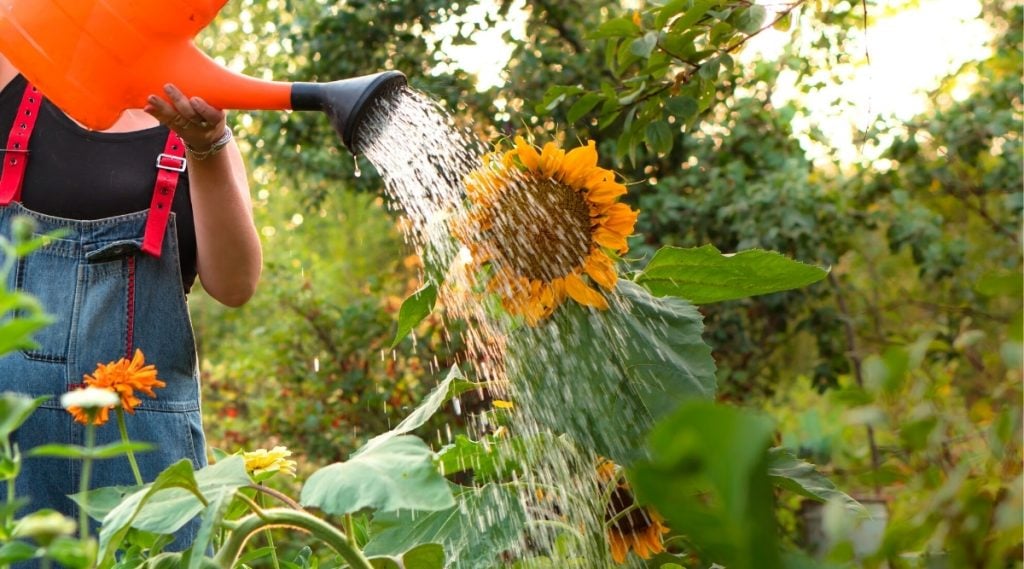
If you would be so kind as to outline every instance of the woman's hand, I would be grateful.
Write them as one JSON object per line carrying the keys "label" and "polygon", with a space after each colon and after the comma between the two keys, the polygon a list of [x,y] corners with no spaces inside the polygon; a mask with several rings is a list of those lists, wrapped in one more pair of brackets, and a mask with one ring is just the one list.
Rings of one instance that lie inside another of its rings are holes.
{"label": "woman's hand", "polygon": [[187,168],[197,245],[197,270],[205,292],[226,306],[241,306],[254,294],[262,268],[262,250],[253,220],[251,200],[245,168],[237,145],[228,138],[222,152],[205,155],[214,143],[221,141],[227,132],[225,112],[213,107],[198,97],[188,97],[173,85],[167,84],[164,89],[168,100],[151,95],[144,110],[180,136],[189,148]]}
{"label": "woman's hand", "polygon": [[161,123],[178,134],[188,146],[198,152],[206,151],[225,134],[226,122],[226,114],[221,110],[214,108],[199,97],[187,98],[174,84],[168,84],[163,87],[169,102],[153,94],[148,97],[148,103],[143,110],[154,117]]}

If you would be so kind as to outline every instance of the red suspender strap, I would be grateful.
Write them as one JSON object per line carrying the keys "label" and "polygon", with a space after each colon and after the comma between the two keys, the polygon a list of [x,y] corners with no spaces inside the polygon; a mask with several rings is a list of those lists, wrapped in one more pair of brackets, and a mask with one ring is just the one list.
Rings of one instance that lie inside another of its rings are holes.
{"label": "red suspender strap", "polygon": [[180,174],[186,170],[185,146],[179,136],[171,130],[168,136],[164,150],[157,158],[157,178],[148,215],[142,247],[143,251],[156,257],[160,257],[163,239],[165,233],[174,196]]}
{"label": "red suspender strap", "polygon": [[29,84],[26,88],[8,138],[3,161],[2,173],[0,173],[0,206],[5,206],[14,201],[19,201],[21,197],[21,192],[28,159],[28,144],[35,124],[42,99],[41,95],[35,87]]}

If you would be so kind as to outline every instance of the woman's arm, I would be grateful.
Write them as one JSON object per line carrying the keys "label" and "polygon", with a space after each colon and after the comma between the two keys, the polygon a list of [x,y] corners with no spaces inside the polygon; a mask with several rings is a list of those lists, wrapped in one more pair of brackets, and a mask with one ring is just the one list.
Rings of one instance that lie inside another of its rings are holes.
{"label": "woman's arm", "polygon": [[209,149],[226,131],[226,114],[197,97],[188,98],[172,85],[167,85],[164,90],[170,103],[156,96],[150,96],[145,111],[179,134],[189,147],[198,153],[187,152],[188,170],[197,244],[197,270],[204,289],[216,300],[228,306],[237,307],[248,301],[254,293],[262,268],[262,250],[254,223],[246,171],[238,148],[233,140],[218,153],[199,159],[203,151]]}

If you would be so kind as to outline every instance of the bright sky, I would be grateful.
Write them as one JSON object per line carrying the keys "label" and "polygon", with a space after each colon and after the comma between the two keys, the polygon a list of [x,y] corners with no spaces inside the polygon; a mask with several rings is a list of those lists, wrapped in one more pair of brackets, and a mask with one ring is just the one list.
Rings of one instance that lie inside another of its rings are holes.
{"label": "bright sky", "polygon": [[[942,77],[965,62],[985,57],[991,30],[979,17],[980,0],[920,0],[918,6],[878,17],[868,29],[866,43],[871,63],[869,67],[864,61],[864,43],[854,55],[854,67],[849,68],[854,80],[832,85],[806,96],[797,89],[795,75],[782,76],[773,89],[773,103],[780,104],[801,96],[813,115],[793,126],[797,132],[806,132],[813,123],[826,132],[840,153],[840,161],[848,163],[857,159],[860,150],[853,143],[853,134],[879,115],[907,119],[926,109],[928,104],[927,91],[935,88]],[[524,24],[523,0],[517,0],[505,21],[496,28],[479,33],[475,46],[451,46],[448,50],[466,70],[477,74],[480,89],[502,84],[501,71],[507,62],[510,48],[501,37],[507,31],[515,37],[521,37]],[[776,58],[790,37],[788,33],[768,30],[752,40],[739,59]],[[844,108],[841,112],[830,102],[837,99],[851,101],[854,108]],[[811,158],[823,159],[823,149],[807,147]],[[491,5],[479,7],[477,15],[496,8],[497,0],[489,0]],[[869,10],[881,11],[877,4],[869,4]],[[769,6],[777,1],[757,0]]]}

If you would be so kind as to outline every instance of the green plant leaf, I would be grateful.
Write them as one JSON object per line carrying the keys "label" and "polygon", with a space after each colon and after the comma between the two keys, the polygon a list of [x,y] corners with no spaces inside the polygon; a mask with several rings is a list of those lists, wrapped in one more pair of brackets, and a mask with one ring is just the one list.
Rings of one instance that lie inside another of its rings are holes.
{"label": "green plant leaf", "polygon": [[466,380],[457,366],[453,366],[444,380],[436,387],[432,391],[417,408],[394,428],[373,438],[353,454],[353,457],[368,451],[385,442],[395,437],[410,433],[424,424],[439,410],[444,403],[470,390],[480,388],[480,384]]}
{"label": "green plant leaf", "polygon": [[392,557],[375,557],[370,559],[369,560],[370,564],[373,569],[402,569],[397,560]]}
{"label": "green plant leaf", "polygon": [[62,536],[55,539],[46,549],[45,556],[54,560],[66,569],[89,569],[92,565],[91,552],[92,544],[83,544],[80,540],[68,537]]}
{"label": "green plant leaf", "polygon": [[109,559],[131,528],[159,534],[172,534],[205,509],[204,502],[209,503],[216,501],[224,494],[231,495],[239,488],[251,483],[241,456],[232,456],[195,472],[190,461],[183,459],[164,470],[152,483],[127,497],[104,518],[100,534],[100,554],[101,564]]}
{"label": "green plant leaf", "polygon": [[645,287],[657,296],[672,296],[684,298],[696,304],[705,304],[783,291],[803,287],[823,279],[829,273],[826,269],[792,260],[775,252],[760,250],[749,250],[731,255],[723,254],[711,245],[695,248],[685,248],[666,247],[659,250],[644,270],[635,277],[635,281]]}
{"label": "green plant leaf", "polygon": [[0,546],[0,565],[4,565],[16,563],[34,558],[37,550],[37,548],[23,541],[12,541]]}
{"label": "green plant leaf", "polygon": [[405,553],[402,557],[404,569],[444,569],[446,558],[444,549],[442,545],[437,543],[429,543],[417,547]]}
{"label": "green plant leaf", "polygon": [[330,465],[314,472],[303,487],[300,500],[303,506],[316,507],[331,515],[342,515],[369,508],[383,513],[401,510],[434,511],[451,507],[454,502],[448,485],[435,466],[433,453],[422,440],[413,436],[404,435],[390,438],[356,454],[349,461]]}
{"label": "green plant leaf", "polygon": [[398,329],[390,347],[394,349],[417,325],[431,313],[435,305],[437,296],[437,287],[432,283],[427,283],[404,301],[399,312]]}
{"label": "green plant leaf", "polygon": [[509,339],[509,378],[517,388],[517,413],[527,415],[524,420],[536,422],[622,464],[627,464],[642,453],[640,443],[656,420],[673,411],[680,402],[689,397],[712,398],[715,391],[715,367],[709,348],[702,339],[702,317],[695,307],[680,299],[652,297],[647,290],[631,282],[620,280],[617,288],[619,300],[607,311],[590,311],[573,302],[565,304],[541,326],[521,329]]}
{"label": "green plant leaf", "polygon": [[642,36],[633,40],[630,44],[630,52],[639,58],[645,59],[650,57],[654,49],[657,45],[658,35],[656,32],[650,31]]}
{"label": "green plant leaf", "polygon": [[119,441],[114,443],[91,448],[91,449],[74,445],[56,444],[41,445],[30,450],[27,456],[40,457],[51,457],[75,459],[91,458],[96,459],[108,459],[126,455],[130,452],[142,452],[152,450],[154,445],[143,442],[127,442]]}
{"label": "green plant leaf", "polygon": [[472,472],[474,483],[501,482],[514,473],[530,469],[533,464],[542,460],[546,451],[552,451],[563,443],[549,433],[539,433],[528,437],[504,437],[490,435],[479,441],[475,441],[464,435],[456,435],[454,442],[443,447],[438,453],[437,464],[445,476],[462,472]]}
{"label": "green plant leaf", "polygon": [[684,535],[701,548],[702,556],[734,569],[779,569],[781,564],[776,536],[773,492],[767,473],[767,453],[774,431],[771,419],[747,411],[703,401],[688,401],[656,426],[649,437],[650,459],[641,461],[629,470],[628,476],[641,503],[651,504],[666,518],[672,530]]}
{"label": "green plant leaf", "polygon": [[720,4],[722,0],[695,0],[692,7],[684,12],[672,25],[673,32],[680,33],[686,31],[704,17],[711,8]]}
{"label": "green plant leaf", "polygon": [[447,509],[434,512],[417,512],[403,511],[375,516],[373,537],[363,550],[367,556],[400,556],[422,545],[440,543],[450,559],[459,560],[460,569],[487,569],[494,567],[499,555],[520,541],[520,533],[526,518],[517,492],[512,487],[491,484],[478,488],[461,488],[456,495],[457,504]]}
{"label": "green plant leaf", "polygon": [[775,486],[789,490],[816,501],[825,502],[835,500],[845,504],[847,508],[856,512],[866,514],[864,507],[854,499],[840,490],[827,478],[817,470],[813,464],[802,460],[795,456],[791,450],[780,447],[770,448],[768,455],[768,468],[767,473],[770,480]]}
{"label": "green plant leaf", "polygon": [[743,33],[748,35],[757,33],[764,24],[767,16],[766,8],[761,5],[755,4],[746,9],[736,12],[736,28]]}
{"label": "green plant leaf", "polygon": [[602,24],[595,30],[586,36],[590,40],[624,37],[630,37],[638,35],[641,30],[630,18],[621,17],[608,20]]}
{"label": "green plant leaf", "polygon": [[599,103],[605,98],[599,93],[587,93],[578,99],[570,108],[567,114],[567,119],[569,123],[574,123],[591,111]]}
{"label": "green plant leaf", "polygon": [[0,393],[0,439],[6,439],[18,428],[24,423],[39,406],[51,397],[47,396],[32,398],[26,395],[8,392]]}
{"label": "green plant leaf", "polygon": [[668,111],[683,123],[690,121],[699,111],[697,100],[689,96],[682,95],[669,98],[664,101],[665,106]]}
{"label": "green plant leaf", "polygon": [[646,129],[646,141],[649,149],[655,153],[668,153],[672,148],[674,141],[672,130],[669,124],[661,119],[650,123]]}
{"label": "green plant leaf", "polygon": [[116,486],[112,487],[104,487],[91,490],[84,493],[86,499],[84,501],[82,492],[67,496],[81,507],[85,504],[87,513],[91,518],[102,521],[108,513],[120,504],[125,497],[141,489],[137,486]]}

